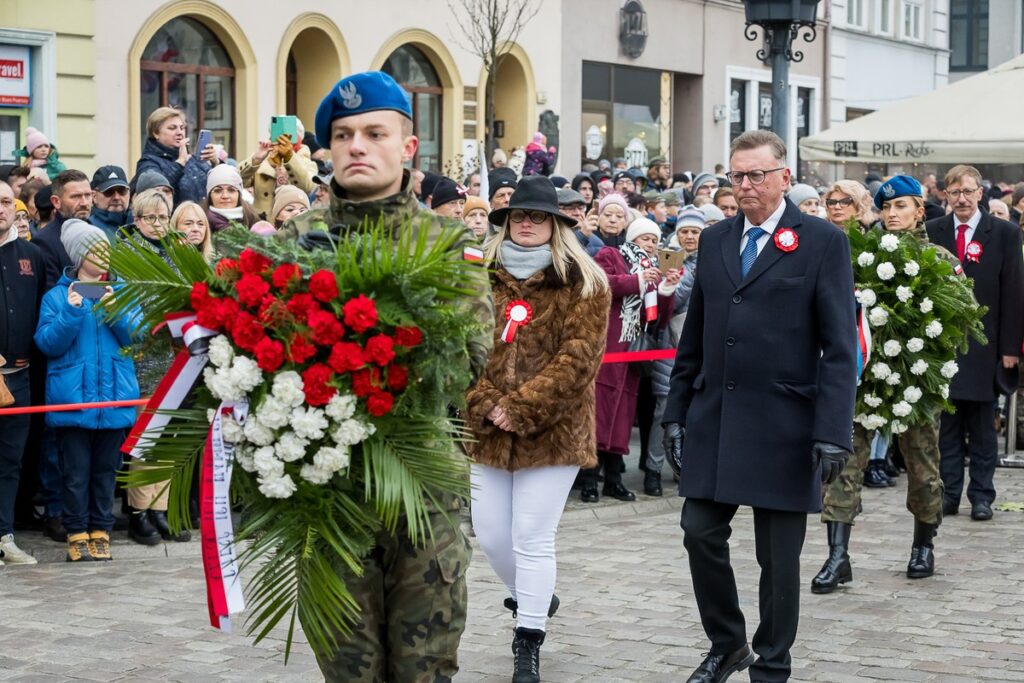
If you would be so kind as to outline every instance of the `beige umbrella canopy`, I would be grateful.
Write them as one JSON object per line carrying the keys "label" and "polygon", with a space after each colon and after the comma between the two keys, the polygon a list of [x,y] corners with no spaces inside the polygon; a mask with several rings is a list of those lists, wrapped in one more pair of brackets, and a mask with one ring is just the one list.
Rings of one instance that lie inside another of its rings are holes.
{"label": "beige umbrella canopy", "polygon": [[808,161],[900,163],[910,162],[947,164],[964,163],[1024,163],[1024,54],[997,67],[800,140],[801,159]]}

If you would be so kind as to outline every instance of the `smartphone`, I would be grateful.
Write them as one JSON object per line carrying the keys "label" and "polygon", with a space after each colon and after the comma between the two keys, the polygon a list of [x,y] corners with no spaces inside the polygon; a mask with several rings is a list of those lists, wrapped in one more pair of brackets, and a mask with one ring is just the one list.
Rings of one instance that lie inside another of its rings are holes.
{"label": "smartphone", "polygon": [[198,132],[197,145],[194,151],[197,154],[201,154],[206,148],[206,146],[212,143],[212,131],[207,129],[203,129]]}
{"label": "smartphone", "polygon": [[290,136],[293,144],[299,142],[297,138],[297,117],[293,115],[277,115],[271,117],[270,138],[271,142],[276,141],[280,135],[286,134]]}
{"label": "smartphone", "polygon": [[686,258],[686,253],[682,251],[667,250],[663,249],[659,251],[659,268],[663,274],[667,274],[670,269],[682,269]]}
{"label": "smartphone", "polygon": [[72,284],[73,290],[85,299],[97,301],[103,297],[107,293],[106,289],[108,285],[101,283],[91,283],[77,282]]}

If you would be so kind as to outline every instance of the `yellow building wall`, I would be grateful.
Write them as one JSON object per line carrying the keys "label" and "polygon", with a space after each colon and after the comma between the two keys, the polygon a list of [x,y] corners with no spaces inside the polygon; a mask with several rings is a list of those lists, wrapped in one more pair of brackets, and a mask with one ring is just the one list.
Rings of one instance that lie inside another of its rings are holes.
{"label": "yellow building wall", "polygon": [[56,32],[57,66],[56,83],[57,131],[43,131],[58,147],[62,159],[69,168],[77,168],[90,173],[97,167],[96,94],[94,82],[96,62],[96,53],[94,44],[95,26],[95,0],[3,0],[4,11],[0,20],[6,27]]}

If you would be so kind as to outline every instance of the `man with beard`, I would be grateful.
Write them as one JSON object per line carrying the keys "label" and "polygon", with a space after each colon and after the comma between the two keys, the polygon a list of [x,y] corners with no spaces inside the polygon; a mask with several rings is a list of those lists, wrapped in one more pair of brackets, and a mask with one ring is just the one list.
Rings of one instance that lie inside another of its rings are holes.
{"label": "man with beard", "polygon": [[33,239],[33,244],[37,244],[42,251],[46,267],[46,284],[47,290],[55,285],[71,261],[61,241],[62,226],[65,221],[73,217],[88,222],[93,206],[93,191],[88,178],[82,171],[70,169],[58,173],[51,185],[52,196],[51,201],[55,210],[53,218]]}
{"label": "man with beard", "polygon": [[130,189],[125,172],[120,166],[108,165],[99,168],[94,174],[91,185],[93,192],[93,207],[88,220],[92,225],[101,228],[112,241],[119,228],[131,224],[133,220],[129,206]]}

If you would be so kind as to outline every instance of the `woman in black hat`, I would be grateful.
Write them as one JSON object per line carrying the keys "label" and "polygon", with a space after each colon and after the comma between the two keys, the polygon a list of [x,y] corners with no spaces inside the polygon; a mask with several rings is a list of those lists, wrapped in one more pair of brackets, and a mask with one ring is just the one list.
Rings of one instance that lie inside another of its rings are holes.
{"label": "woman in black hat", "polygon": [[595,465],[595,379],[602,359],[611,297],[605,274],[583,250],[573,231],[576,220],[560,212],[553,184],[544,176],[529,176],[520,181],[507,207],[490,212],[489,219],[498,228],[485,247],[485,257],[494,269],[492,283],[496,315],[493,350],[481,377],[467,394],[467,423],[477,440],[467,447],[472,458],[472,515],[475,534],[491,566],[510,591],[505,604],[518,619],[512,646],[515,660],[514,682],[539,682],[539,649],[544,640],[546,620],[559,606],[554,594],[556,573],[555,532],[578,469]]}

